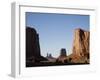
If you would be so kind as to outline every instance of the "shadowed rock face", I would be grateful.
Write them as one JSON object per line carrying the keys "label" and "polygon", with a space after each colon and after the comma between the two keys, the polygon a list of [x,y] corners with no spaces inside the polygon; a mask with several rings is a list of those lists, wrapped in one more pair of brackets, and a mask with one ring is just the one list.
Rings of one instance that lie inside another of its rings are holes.
{"label": "shadowed rock face", "polygon": [[66,49],[62,48],[60,52],[60,56],[67,56],[66,51]]}
{"label": "shadowed rock face", "polygon": [[89,39],[90,35],[89,31],[85,31],[81,29],[76,29],[74,33],[74,38],[73,47],[72,60],[72,61],[77,63],[78,62],[84,62],[82,63],[86,62],[89,62]]}
{"label": "shadowed rock face", "polygon": [[27,55],[26,59],[27,58],[34,56],[40,56],[40,52],[39,39],[38,35],[35,29],[27,27],[26,30],[26,54],[27,52],[26,57]]}
{"label": "shadowed rock face", "polygon": [[30,61],[35,62],[39,62],[43,60],[45,60],[45,58],[41,56],[40,51],[39,39],[39,35],[38,34],[34,28],[26,27],[26,61],[29,62]]}
{"label": "shadowed rock face", "polygon": [[61,61],[60,62],[64,63],[64,59],[65,60],[67,56],[66,49],[64,48],[62,48],[60,52],[60,55],[57,60],[59,61],[57,62]]}

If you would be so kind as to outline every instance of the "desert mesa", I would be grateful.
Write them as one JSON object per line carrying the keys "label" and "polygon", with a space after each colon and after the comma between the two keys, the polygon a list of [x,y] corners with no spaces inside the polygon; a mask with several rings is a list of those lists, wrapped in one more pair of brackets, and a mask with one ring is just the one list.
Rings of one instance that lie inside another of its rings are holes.
{"label": "desert mesa", "polygon": [[47,56],[45,57],[41,55],[41,50],[40,46],[39,35],[35,29],[27,26],[26,29],[26,67],[42,66],[48,66],[63,65],[68,65],[83,64],[89,64],[90,62],[90,55],[89,48],[90,32],[88,31],[86,31],[80,28],[78,28],[74,30],[74,34],[73,34],[74,36],[72,48],[72,53],[69,55],[67,55],[67,52],[65,48],[61,48],[59,56],[57,58],[53,57],[51,53],[47,53]]}

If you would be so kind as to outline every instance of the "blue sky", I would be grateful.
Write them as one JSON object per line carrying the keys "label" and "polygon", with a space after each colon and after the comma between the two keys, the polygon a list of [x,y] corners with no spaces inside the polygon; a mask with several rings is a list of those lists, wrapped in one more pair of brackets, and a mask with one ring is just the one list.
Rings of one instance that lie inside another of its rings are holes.
{"label": "blue sky", "polygon": [[46,13],[38,13],[26,12],[26,26],[32,27],[36,29],[36,30],[39,34],[39,38],[41,51],[41,55],[46,56],[47,53],[51,53],[54,57],[58,57],[60,52],[61,48],[66,48],[67,53],[68,55],[72,53],[73,35],[74,37],[74,29],[79,28],[81,28],[85,30],[89,31],[89,15],[83,15],[67,14],[62,14]]}

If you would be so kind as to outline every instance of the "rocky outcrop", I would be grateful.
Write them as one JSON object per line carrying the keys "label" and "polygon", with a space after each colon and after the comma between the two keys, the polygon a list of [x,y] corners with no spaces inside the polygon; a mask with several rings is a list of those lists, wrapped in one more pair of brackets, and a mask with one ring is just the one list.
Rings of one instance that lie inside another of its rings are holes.
{"label": "rocky outcrop", "polygon": [[47,53],[46,59],[47,58],[49,62],[56,62],[56,58],[53,57],[51,53]]}
{"label": "rocky outcrop", "polygon": [[50,54],[52,53],[46,55],[48,56],[45,57],[41,56],[40,46],[39,41],[39,35],[35,29],[34,28],[26,27],[26,67],[40,66],[47,65],[45,66],[50,65],[54,65],[69,64],[73,64],[80,63],[78,64],[83,63],[83,64],[85,63],[89,63],[90,58],[89,55],[90,55],[89,48],[90,32],[79,28],[77,30],[76,28],[74,34],[74,38],[73,45],[72,54],[67,56],[67,53],[65,48],[62,48],[60,51],[60,55],[56,58],[55,58]]}
{"label": "rocky outcrop", "polygon": [[80,29],[75,29],[74,36],[73,47],[72,54],[69,56],[71,56],[70,59],[72,62],[77,63],[89,63],[89,43],[90,35],[89,31],[86,31],[79,28]]}
{"label": "rocky outcrop", "polygon": [[63,62],[65,61],[67,56],[66,49],[64,48],[62,48],[60,52],[60,55],[57,60],[59,62],[65,63]]}
{"label": "rocky outcrop", "polygon": [[34,28],[26,27],[26,60],[28,65],[28,62],[39,62],[43,60],[45,60],[47,59],[41,56],[41,55],[39,41],[39,35]]}

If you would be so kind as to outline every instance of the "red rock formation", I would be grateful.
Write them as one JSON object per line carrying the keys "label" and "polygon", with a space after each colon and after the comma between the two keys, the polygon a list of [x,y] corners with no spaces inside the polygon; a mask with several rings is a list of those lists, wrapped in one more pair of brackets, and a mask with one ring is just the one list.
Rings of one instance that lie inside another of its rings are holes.
{"label": "red rock formation", "polygon": [[73,51],[71,55],[72,61],[72,62],[79,63],[89,63],[89,39],[90,35],[89,31],[86,31],[79,28],[80,29],[75,29],[74,36],[73,49]]}

